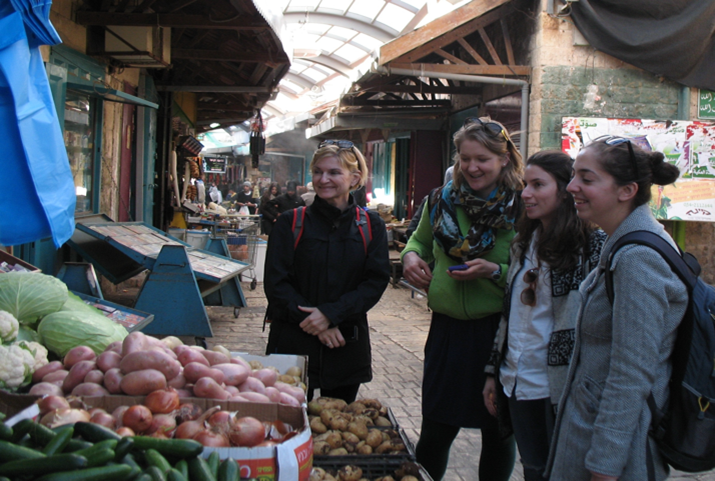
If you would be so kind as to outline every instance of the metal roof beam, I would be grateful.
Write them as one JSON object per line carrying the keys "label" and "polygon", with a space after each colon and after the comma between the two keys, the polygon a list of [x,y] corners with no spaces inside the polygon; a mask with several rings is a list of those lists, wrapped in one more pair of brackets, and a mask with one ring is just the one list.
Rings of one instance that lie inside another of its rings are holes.
{"label": "metal roof beam", "polygon": [[284,21],[287,23],[305,23],[307,21],[343,27],[357,31],[373,37],[383,42],[387,42],[395,38],[395,34],[368,23],[360,21],[356,19],[332,14],[312,12],[309,13],[301,12],[299,13],[284,13]]}

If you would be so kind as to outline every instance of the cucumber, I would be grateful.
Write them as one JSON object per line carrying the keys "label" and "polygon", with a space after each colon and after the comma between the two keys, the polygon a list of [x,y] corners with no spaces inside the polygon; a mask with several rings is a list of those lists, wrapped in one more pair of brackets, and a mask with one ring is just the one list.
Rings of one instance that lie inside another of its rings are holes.
{"label": "cucumber", "polygon": [[73,454],[58,454],[58,455],[46,457],[38,459],[28,459],[12,461],[0,465],[0,475],[14,478],[22,476],[35,476],[64,471],[79,469],[86,467],[89,464],[87,458]]}
{"label": "cucumber", "polygon": [[161,470],[161,469],[155,466],[150,466],[143,472],[150,475],[152,479],[152,481],[166,481],[166,476]]}
{"label": "cucumber", "polygon": [[74,427],[69,427],[58,432],[45,446],[42,451],[45,455],[50,456],[63,451],[69,442],[72,437],[74,433]]}
{"label": "cucumber", "polygon": [[81,450],[89,448],[89,447],[93,446],[93,443],[77,438],[72,438],[63,451],[67,453],[74,452]]}
{"label": "cucumber", "polygon": [[104,448],[99,450],[93,451],[88,458],[88,463],[87,467],[95,467],[102,466],[106,465],[109,461],[113,461],[115,457],[115,452],[111,449]]}
{"label": "cucumber", "polygon": [[0,439],[3,440],[9,440],[12,438],[13,434],[13,428],[9,426],[4,423],[0,423]]}
{"label": "cucumber", "polygon": [[130,452],[134,445],[134,440],[130,437],[124,437],[118,441],[114,450],[118,461],[125,457]]}
{"label": "cucumber", "polygon": [[93,453],[105,449],[109,449],[114,450],[117,444],[116,440],[110,439],[98,442],[85,449],[79,450],[73,453],[87,457],[91,457]]}
{"label": "cucumber", "polygon": [[32,427],[35,423],[32,419],[24,419],[16,423],[13,427],[13,433],[11,437],[10,442],[17,443],[25,437],[29,432]]}
{"label": "cucumber", "polygon": [[145,450],[145,460],[149,466],[155,466],[160,469],[162,473],[166,473],[168,471],[172,468],[171,464],[166,460],[163,455],[156,450],[152,448]]}
{"label": "cucumber", "polygon": [[45,447],[58,434],[49,428],[36,422],[32,422],[32,424],[29,428],[28,433],[31,439],[39,446]]}
{"label": "cucumber", "polygon": [[153,481],[151,476],[149,474],[145,473],[142,473],[136,477],[133,481]]}
{"label": "cucumber", "polygon": [[217,477],[217,481],[239,481],[240,476],[240,472],[238,464],[233,458],[228,458],[223,461],[219,467]]}
{"label": "cucumber", "polygon": [[50,474],[40,477],[35,481],[117,481],[124,480],[130,474],[132,470],[130,466],[123,464],[116,464],[118,465],[96,467]]}
{"label": "cucumber", "polygon": [[207,463],[214,477],[217,477],[218,470],[220,463],[220,456],[217,451],[213,451],[207,458]]}
{"label": "cucumber", "polygon": [[0,440],[0,462],[4,462],[25,459],[34,459],[47,457],[46,455],[40,451],[25,447],[6,441]]}
{"label": "cucumber", "polygon": [[204,448],[202,444],[196,441],[187,439],[161,439],[144,436],[133,436],[134,448],[140,450],[154,449],[163,455],[178,458],[192,458],[200,455]]}
{"label": "cucumber", "polygon": [[195,457],[188,461],[189,473],[190,479],[193,481],[216,481],[216,479],[213,475],[208,465],[207,461],[203,458],[199,457]]}
{"label": "cucumber", "polygon": [[186,477],[179,471],[173,468],[168,471],[167,476],[167,481],[188,481]]}
{"label": "cucumber", "polygon": [[77,422],[75,425],[75,432],[86,440],[95,443],[106,440],[111,439],[119,441],[122,437],[112,430],[104,426],[95,423],[85,422]]}
{"label": "cucumber", "polygon": [[187,480],[189,479],[188,468],[188,464],[186,460],[187,459],[182,459],[175,463],[174,468],[175,469],[181,473]]}

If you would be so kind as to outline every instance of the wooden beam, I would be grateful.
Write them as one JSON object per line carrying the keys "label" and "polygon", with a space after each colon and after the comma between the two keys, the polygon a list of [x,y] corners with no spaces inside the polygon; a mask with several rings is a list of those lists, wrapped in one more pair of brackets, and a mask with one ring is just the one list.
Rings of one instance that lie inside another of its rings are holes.
{"label": "wooden beam", "polygon": [[466,62],[455,56],[441,49],[436,49],[435,53],[450,61],[454,64],[461,65],[468,65],[467,62]]}
{"label": "wooden beam", "polygon": [[512,0],[474,0],[461,7],[435,20],[420,28],[398,38],[386,44],[381,47],[379,64],[383,65],[417,48],[443,36],[468,23],[503,5],[507,4]]}
{"label": "wooden beam", "polygon": [[531,67],[515,65],[457,65],[433,64],[391,63],[390,68],[415,70],[419,71],[421,70],[435,72],[464,74],[469,75],[484,75],[507,76],[527,76],[531,74]]}
{"label": "wooden beam", "polygon": [[170,13],[174,13],[181,10],[182,9],[189,5],[196,2],[198,0],[184,0],[184,1],[180,3],[174,7],[170,10]]}
{"label": "wooden beam", "polygon": [[211,21],[207,16],[199,15],[166,14],[148,13],[114,13],[78,11],[76,15],[78,24],[85,26],[91,25],[108,26],[157,26],[179,28],[212,29],[234,30],[238,29],[261,30],[271,29],[269,25],[260,17],[239,16],[233,19],[219,22]]}
{"label": "wooden beam", "polygon": [[143,13],[148,12],[149,8],[158,0],[143,0],[141,4],[137,6],[134,10],[138,11]]}
{"label": "wooden beam", "polygon": [[394,106],[400,107],[405,106],[451,106],[451,100],[446,99],[436,100],[406,100],[402,99],[398,100],[384,100],[380,99],[376,100],[352,98],[352,99],[347,97],[343,99],[343,105],[358,106],[381,106],[385,107]]}
{"label": "wooden beam", "polygon": [[268,66],[264,64],[260,64],[255,67],[253,74],[249,77],[249,83],[252,85],[259,85],[259,82],[266,72],[268,68]]}
{"label": "wooden beam", "polygon": [[500,24],[502,29],[505,46],[507,54],[507,60],[510,65],[516,64],[515,63],[513,49],[512,44],[509,33],[507,24],[504,18],[500,19]]}
{"label": "wooden beam", "polygon": [[[414,62],[432,53],[438,48],[442,48],[454,42],[471,34],[479,29],[491,24],[497,21],[501,18],[513,12],[515,8],[510,2],[479,17],[460,27],[439,37],[433,39],[405,54],[393,59],[400,62]],[[388,62],[382,54],[383,50],[381,47],[380,53],[379,64],[383,65]]]}
{"label": "wooden beam", "polygon": [[[171,53],[172,58],[181,59],[198,59],[204,61],[224,61],[254,63],[268,63],[274,65],[289,63],[289,60],[285,54],[271,54],[267,52],[259,53],[244,51],[237,53],[230,53],[217,50],[190,49],[174,48]],[[283,57],[277,59],[274,57]]]}
{"label": "wooden beam", "polygon": [[502,65],[501,59],[499,57],[497,52],[484,28],[480,28],[479,33],[482,39],[491,55],[492,59],[496,65]]}
{"label": "wooden beam", "polygon": [[461,46],[470,54],[474,60],[476,60],[478,64],[483,65],[488,65],[488,63],[464,38],[459,38],[458,41]]}

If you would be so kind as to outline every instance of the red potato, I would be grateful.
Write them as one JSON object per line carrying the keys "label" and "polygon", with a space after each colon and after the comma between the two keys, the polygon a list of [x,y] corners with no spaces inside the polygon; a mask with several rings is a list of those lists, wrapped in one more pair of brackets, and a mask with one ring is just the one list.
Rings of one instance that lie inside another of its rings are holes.
{"label": "red potato", "polygon": [[108,390],[110,394],[122,394],[121,382],[124,377],[119,368],[118,368],[113,368],[107,371],[104,376],[104,387]]}
{"label": "red potato", "polygon": [[119,367],[125,375],[132,372],[150,369],[154,369],[162,372],[166,379],[172,379],[181,373],[181,366],[179,362],[170,357],[164,352],[153,350],[146,350],[142,351],[138,351],[125,355],[120,362]]}
{"label": "red potato", "polygon": [[100,370],[96,369],[87,373],[83,381],[84,383],[88,383],[103,384],[104,373]]}
{"label": "red potato", "polygon": [[85,377],[88,373],[96,368],[96,364],[95,361],[86,360],[82,360],[73,365],[63,382],[62,388],[65,393],[71,393],[74,388],[79,384],[83,382]]}
{"label": "red potato", "polygon": [[265,394],[273,402],[280,402],[280,391],[276,388],[272,386],[268,387],[266,387]]}
{"label": "red potato", "polygon": [[101,354],[99,355],[96,361],[98,367],[102,372],[106,372],[110,369],[118,367],[120,362],[122,358],[120,353],[112,350],[106,350]]}
{"label": "red potato", "polygon": [[183,372],[174,378],[167,380],[167,384],[168,386],[176,389],[180,389],[185,387],[187,382]]}
{"label": "red potato", "polygon": [[243,398],[250,402],[264,403],[268,403],[272,402],[270,398],[266,395],[254,392],[243,392],[239,394]]}
{"label": "red potato", "polygon": [[220,370],[224,375],[224,383],[231,386],[238,386],[248,379],[250,372],[241,365],[228,362],[226,363],[212,365],[212,369]]}
{"label": "red potato", "polygon": [[280,398],[279,403],[284,404],[291,406],[300,407],[301,403],[292,396],[288,394],[282,392],[281,394],[280,392]]}
{"label": "red potato", "polygon": [[32,383],[38,383],[43,380],[44,376],[53,372],[64,369],[64,364],[60,361],[52,361],[47,364],[39,368],[33,373],[32,378]]}
{"label": "red potato", "polygon": [[104,352],[106,352],[110,351],[115,352],[121,355],[122,353],[122,347],[123,341],[114,341],[108,345]]}
{"label": "red potato", "polygon": [[265,387],[259,379],[251,377],[248,377],[243,383],[238,386],[240,393],[249,392],[256,392],[261,394],[265,394]]}
{"label": "red potato", "polygon": [[193,391],[188,389],[182,388],[176,389],[176,390],[180,398],[188,398],[193,397]]}
{"label": "red potato", "polygon": [[211,366],[218,364],[230,363],[230,357],[220,352],[213,351],[209,350],[205,350],[201,352],[201,353],[208,361]]}
{"label": "red potato", "polygon": [[203,377],[194,384],[193,391],[196,396],[201,398],[225,400],[230,397],[229,393],[222,388],[215,380],[210,377]]}
{"label": "red potato", "polygon": [[278,380],[274,385],[280,392],[291,395],[293,397],[297,399],[300,403],[305,402],[305,394],[303,390],[299,387],[290,385],[282,382]]}
{"label": "red potato", "polygon": [[93,350],[86,346],[76,346],[68,351],[63,360],[64,367],[69,370],[76,364],[81,361],[94,361],[97,357]]}
{"label": "red potato", "polygon": [[48,374],[42,378],[42,382],[47,382],[58,385],[61,389],[65,378],[66,378],[69,373],[69,371],[63,369]]}
{"label": "red potato", "polygon": [[64,395],[62,389],[59,385],[52,383],[43,381],[33,385],[30,389],[29,392],[30,395],[34,395],[43,396],[47,395],[58,396],[62,397]]}
{"label": "red potato", "polygon": [[171,349],[170,349],[162,343],[160,346],[153,346],[148,350],[154,350],[165,353],[166,354],[171,358],[177,361],[178,357]]}
{"label": "red potato", "polygon": [[182,350],[177,355],[179,361],[184,367],[188,364],[194,362],[202,364],[208,367],[210,364],[208,360],[204,357],[202,353],[192,349],[186,346],[182,346],[187,348]]}
{"label": "red potato", "polygon": [[105,396],[111,394],[105,388],[98,384],[85,382],[77,385],[72,391],[70,395],[77,396],[85,396],[89,397],[94,396]]}
{"label": "red potato", "polygon": [[136,396],[146,395],[153,391],[160,389],[165,389],[167,386],[165,377],[163,373],[155,369],[146,369],[132,372],[125,375],[121,381],[120,386],[122,390],[125,394]]}
{"label": "red potato", "polygon": [[251,372],[251,376],[257,378],[262,382],[265,387],[269,387],[274,385],[278,378],[278,374],[275,370],[267,368],[259,369]]}
{"label": "red potato", "polygon": [[224,375],[222,371],[204,365],[196,362],[191,362],[184,366],[183,374],[187,382],[191,383],[195,383],[200,379],[204,377],[209,377],[215,380],[219,384],[224,383]]}
{"label": "red potato", "polygon": [[131,353],[144,350],[147,342],[146,340],[147,336],[139,331],[135,331],[128,334],[124,339],[122,343],[122,351],[121,353],[123,357]]}
{"label": "red potato", "polygon": [[230,360],[231,363],[238,364],[243,366],[250,371],[252,371],[252,368],[249,363],[239,356],[235,356],[237,357],[232,357]]}
{"label": "red potato", "polygon": [[225,385],[224,388],[231,396],[239,395],[241,393],[240,392],[236,386],[229,385]]}

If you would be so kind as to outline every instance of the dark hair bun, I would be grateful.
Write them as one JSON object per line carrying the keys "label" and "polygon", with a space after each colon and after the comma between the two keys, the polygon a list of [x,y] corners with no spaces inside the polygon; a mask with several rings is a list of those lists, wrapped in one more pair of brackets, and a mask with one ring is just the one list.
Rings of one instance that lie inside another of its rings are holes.
{"label": "dark hair bun", "polygon": [[652,183],[658,185],[668,185],[674,183],[680,175],[678,167],[665,161],[664,155],[660,152],[649,152],[652,175]]}

